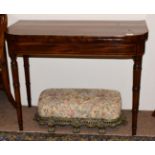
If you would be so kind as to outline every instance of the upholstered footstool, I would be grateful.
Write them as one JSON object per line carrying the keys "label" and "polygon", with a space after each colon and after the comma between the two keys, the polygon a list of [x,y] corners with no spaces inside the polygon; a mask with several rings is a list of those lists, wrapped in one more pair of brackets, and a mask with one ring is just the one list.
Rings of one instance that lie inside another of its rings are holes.
{"label": "upholstered footstool", "polygon": [[80,126],[84,126],[91,128],[95,128],[96,127],[100,130],[98,131],[103,133],[107,127],[114,127],[120,125],[123,121],[121,114],[121,96],[119,92],[117,91],[112,90],[88,89],[47,89],[42,92],[39,98],[37,116],[36,114],[36,119],[39,123],[41,125],[47,125],[50,132],[54,132],[55,130],[55,126],[58,125],[62,126],[63,125],[71,125],[73,128],[73,132],[77,134],[80,130]]}

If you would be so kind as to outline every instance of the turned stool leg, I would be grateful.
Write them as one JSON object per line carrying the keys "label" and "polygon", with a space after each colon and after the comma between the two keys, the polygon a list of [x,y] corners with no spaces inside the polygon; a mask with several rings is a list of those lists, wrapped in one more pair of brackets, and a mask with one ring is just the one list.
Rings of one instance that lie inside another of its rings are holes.
{"label": "turned stool leg", "polygon": [[98,128],[99,135],[100,134],[105,134],[105,128]]}
{"label": "turned stool leg", "polygon": [[30,77],[29,64],[29,58],[26,56],[25,55],[23,59],[24,59],[25,76],[26,84],[27,95],[28,105],[30,108],[31,106],[31,94],[30,81]]}
{"label": "turned stool leg", "polygon": [[50,132],[54,133],[55,131],[55,122],[51,120],[51,121],[48,122],[48,132]]}
{"label": "turned stool leg", "polygon": [[80,127],[73,127],[73,133],[80,133]]}

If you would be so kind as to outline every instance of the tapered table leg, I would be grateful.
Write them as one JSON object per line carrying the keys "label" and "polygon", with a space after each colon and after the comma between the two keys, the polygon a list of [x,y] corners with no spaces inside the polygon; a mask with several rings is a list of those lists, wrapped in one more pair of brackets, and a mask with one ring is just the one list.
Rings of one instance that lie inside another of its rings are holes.
{"label": "tapered table leg", "polygon": [[142,57],[140,56],[138,56],[134,58],[134,62],[133,75],[133,100],[132,115],[132,135],[136,135],[137,127],[138,110],[139,106],[140,89],[141,73],[142,61]]}
{"label": "tapered table leg", "polygon": [[13,82],[15,95],[16,105],[17,114],[19,127],[20,130],[23,130],[23,124],[22,109],[21,102],[20,89],[19,80],[18,69],[16,57],[11,57],[11,66],[12,70]]}
{"label": "tapered table leg", "polygon": [[27,94],[28,106],[31,107],[31,92],[30,81],[30,77],[29,64],[29,58],[26,56],[24,56],[23,60],[24,58],[24,66],[25,74],[26,86]]}

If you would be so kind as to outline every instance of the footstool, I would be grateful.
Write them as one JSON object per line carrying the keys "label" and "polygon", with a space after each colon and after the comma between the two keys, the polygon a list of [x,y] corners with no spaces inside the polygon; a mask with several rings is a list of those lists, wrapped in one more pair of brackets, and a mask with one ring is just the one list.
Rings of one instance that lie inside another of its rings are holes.
{"label": "footstool", "polygon": [[74,133],[78,133],[80,131],[80,127],[83,126],[90,127],[88,128],[93,128],[97,127],[98,128],[100,133],[101,133],[105,132],[105,128],[110,127],[114,127],[119,125],[124,122],[123,121],[121,114],[121,96],[119,92],[117,91],[112,90],[96,89],[47,89],[42,92],[39,98],[38,107],[37,113],[35,118],[39,123],[40,125],[44,125],[48,126],[49,133],[50,132],[54,132],[55,130],[55,126],[58,125],[62,126],[66,125],[70,125],[73,127],[73,131]]}

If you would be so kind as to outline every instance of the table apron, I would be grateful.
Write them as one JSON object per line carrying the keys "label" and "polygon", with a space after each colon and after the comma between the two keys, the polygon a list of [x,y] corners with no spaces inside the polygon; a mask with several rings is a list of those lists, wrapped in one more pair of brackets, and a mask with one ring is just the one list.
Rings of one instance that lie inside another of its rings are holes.
{"label": "table apron", "polygon": [[33,43],[29,44],[24,43],[20,44],[15,44],[14,46],[15,52],[17,56],[21,56],[25,55],[32,56],[42,56],[61,57],[114,57],[120,57],[118,56],[125,57],[132,57],[136,55],[137,54],[136,46],[137,48],[136,44],[119,44],[119,45],[114,43],[112,44],[93,44],[89,43],[81,44],[71,43],[65,44],[67,43],[61,44],[41,44]]}

